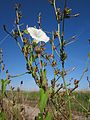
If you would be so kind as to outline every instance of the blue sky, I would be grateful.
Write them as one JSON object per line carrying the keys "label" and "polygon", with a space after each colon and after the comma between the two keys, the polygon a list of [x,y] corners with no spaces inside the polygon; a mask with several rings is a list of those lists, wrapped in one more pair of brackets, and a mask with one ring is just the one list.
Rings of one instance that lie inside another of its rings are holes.
{"label": "blue sky", "polygon": [[[24,28],[26,25],[33,26],[37,26],[37,17],[39,12],[43,13],[42,14],[42,28],[46,30],[47,31],[57,30],[57,24],[55,18],[54,12],[51,5],[49,4],[48,0],[1,0],[0,9],[0,48],[4,49],[3,50],[3,57],[6,68],[7,69],[9,70],[9,73],[13,75],[22,73],[26,71],[26,65],[25,60],[20,50],[13,39],[10,36],[2,42],[1,41],[8,35],[3,31],[3,27],[2,27],[4,24],[7,25],[7,26],[10,31],[12,30],[15,18],[14,4],[17,3],[21,3],[22,5],[21,11],[22,11],[23,16],[22,23],[24,23]],[[72,10],[72,14],[76,13],[80,13],[80,16],[76,18],[70,19],[65,21],[65,39],[72,37],[73,35],[77,35],[78,41],[70,45],[68,45],[65,49],[68,55],[65,65],[67,69],[71,68],[76,67],[76,70],[69,75],[66,78],[68,82],[69,77],[73,77],[77,79],[79,79],[86,64],[85,65],[87,58],[88,53],[90,50],[90,46],[88,43],[88,38],[90,38],[90,32],[89,34],[90,28],[90,17],[89,13],[90,9],[90,0],[84,1],[86,0],[67,0],[68,2],[68,8],[69,6]],[[28,90],[33,90],[37,89],[37,88],[33,79],[30,75],[26,75],[21,77],[13,79],[12,81],[12,85],[14,86],[18,86],[20,85],[20,81],[23,80],[24,81],[24,85],[22,87],[23,89]],[[86,76],[90,74],[90,67],[88,71],[86,74],[83,78],[80,84],[79,88],[82,89],[89,89],[88,86],[88,84],[86,80]],[[61,7],[63,4],[63,0],[56,0],[57,6],[57,7]],[[51,78],[52,74],[50,74],[51,69],[51,67],[49,72],[48,70],[48,75],[47,73],[48,78]],[[1,75],[1,77],[5,77],[5,74],[4,73],[0,73]],[[47,49],[49,52],[49,43],[47,43]]]}

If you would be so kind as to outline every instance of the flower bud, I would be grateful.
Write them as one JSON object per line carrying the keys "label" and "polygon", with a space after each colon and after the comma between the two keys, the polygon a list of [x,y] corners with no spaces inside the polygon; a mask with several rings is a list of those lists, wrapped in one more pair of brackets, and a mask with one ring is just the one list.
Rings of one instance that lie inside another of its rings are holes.
{"label": "flower bud", "polygon": [[52,61],[52,67],[55,67],[56,65],[56,61]]}
{"label": "flower bud", "polygon": [[28,43],[28,39],[27,38],[23,38],[23,43],[26,44]]}
{"label": "flower bud", "polygon": [[59,72],[59,70],[57,69],[55,69],[54,73],[56,76]]}
{"label": "flower bud", "polygon": [[55,31],[54,34],[54,38],[57,38],[58,36],[58,31]]}
{"label": "flower bud", "polygon": [[56,48],[55,44],[53,47],[53,50],[57,49]]}
{"label": "flower bud", "polygon": [[74,85],[78,85],[79,82],[80,81],[75,79],[74,81]]}
{"label": "flower bud", "polygon": [[35,50],[36,54],[41,54],[42,53],[42,49],[41,48],[37,46],[36,48],[35,46]]}
{"label": "flower bud", "polygon": [[62,15],[60,8],[57,8],[56,13],[56,18],[58,22],[60,22]]}

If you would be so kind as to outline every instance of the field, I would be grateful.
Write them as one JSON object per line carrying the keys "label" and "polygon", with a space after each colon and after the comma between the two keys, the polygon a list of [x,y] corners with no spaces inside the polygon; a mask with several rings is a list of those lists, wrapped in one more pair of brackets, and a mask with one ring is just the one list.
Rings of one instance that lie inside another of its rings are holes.
{"label": "field", "polygon": [[[86,91],[82,90],[84,91],[77,91],[72,94],[75,96],[75,97],[77,101],[80,101],[78,102],[84,105],[84,107],[85,107],[89,109],[90,105],[90,91]],[[28,92],[24,91],[23,93],[22,91],[22,95],[24,99],[26,99],[27,102],[25,103],[27,103],[31,106],[34,107],[37,103],[39,99],[39,92]],[[72,104],[72,108],[75,112],[76,111],[82,112],[82,109],[80,109],[81,107],[75,102],[73,102]]]}
{"label": "field", "polygon": [[[74,118],[77,120],[89,120],[90,118],[90,117],[87,117],[87,115],[84,110],[83,108],[82,110],[82,106],[79,105],[81,104],[90,111],[90,91],[77,91],[72,94],[75,96],[75,97],[77,101],[73,101],[72,99],[72,108],[73,114],[76,116]],[[24,104],[28,104],[30,106],[35,107],[38,102],[36,101],[39,100],[39,93],[37,92],[24,92],[23,95],[26,99],[27,97],[27,102]]]}
{"label": "field", "polygon": [[[39,92],[34,92],[36,91],[31,92],[25,91],[14,91],[12,95],[10,91],[7,91],[7,98],[5,98],[4,103],[6,105],[8,100],[10,106],[11,101],[13,101],[14,102],[15,100],[15,104],[16,106],[20,106],[20,109],[22,108],[24,110],[24,114],[25,120],[34,120],[36,115],[38,115],[39,111],[38,106],[39,96]],[[71,107],[73,112],[72,113],[74,117],[73,116],[73,120],[90,120],[90,116],[88,115],[87,114],[84,109],[85,108],[83,108],[84,107],[88,109],[89,112],[90,110],[90,91],[75,91],[73,94],[73,95],[75,99],[71,101]],[[17,108],[14,112],[15,116],[17,116],[18,119],[18,113],[17,111],[21,112]],[[22,120],[22,118],[20,119],[20,115],[19,118],[20,120]],[[81,104],[84,106],[82,107]],[[10,109],[9,107],[8,109]],[[8,114],[10,114],[9,112]]]}

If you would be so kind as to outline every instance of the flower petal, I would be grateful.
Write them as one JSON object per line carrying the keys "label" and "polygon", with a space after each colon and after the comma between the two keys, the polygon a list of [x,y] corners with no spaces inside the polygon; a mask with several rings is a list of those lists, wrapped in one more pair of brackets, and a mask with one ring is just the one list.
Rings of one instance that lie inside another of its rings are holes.
{"label": "flower petal", "polygon": [[47,36],[45,32],[43,32],[40,28],[39,31],[41,41],[44,41],[45,43],[49,41],[49,37]]}
{"label": "flower petal", "polygon": [[32,38],[37,40],[38,42],[42,41],[46,42],[45,43],[49,41],[49,37],[47,36],[45,32],[44,33],[41,29],[37,29],[33,27],[29,27],[28,29],[27,27],[27,30]]}

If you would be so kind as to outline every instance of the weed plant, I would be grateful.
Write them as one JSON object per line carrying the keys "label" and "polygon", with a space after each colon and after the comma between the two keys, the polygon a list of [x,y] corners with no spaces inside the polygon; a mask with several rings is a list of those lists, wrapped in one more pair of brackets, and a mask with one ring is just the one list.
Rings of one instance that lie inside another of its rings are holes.
{"label": "weed plant", "polygon": [[[67,58],[67,54],[65,50],[65,47],[72,42],[74,42],[77,36],[73,36],[69,39],[72,41],[69,41],[65,40],[65,29],[64,31],[65,25],[65,20],[68,19],[68,22],[71,18],[75,19],[80,15],[78,14],[72,14],[72,9],[67,6],[67,0],[62,1],[64,5],[63,9],[59,8],[57,8],[55,0],[49,0],[49,3],[53,8],[55,15],[57,23],[57,27],[56,31],[52,30],[51,32],[45,32],[43,29],[41,19],[41,15],[39,12],[38,19],[38,28],[25,26],[27,27],[25,28],[24,29],[23,24],[21,21],[22,16],[23,18],[20,8],[21,10],[21,5],[16,3],[15,8],[16,15],[15,22],[15,27],[12,32],[12,33],[9,32],[5,24],[3,27],[4,27],[4,31],[12,37],[16,42],[25,58],[26,62],[26,67],[27,71],[25,73],[18,75],[13,76],[9,75],[7,70],[7,76],[6,80],[1,79],[1,104],[0,119],[5,120],[3,119],[19,120],[23,119],[23,120],[27,119],[25,115],[24,114],[24,108],[21,107],[19,103],[22,103],[22,100],[20,96],[22,95],[22,91],[18,87],[17,92],[13,92],[14,87],[10,87],[11,89],[12,98],[11,100],[7,99],[8,97],[6,93],[6,86],[10,83],[10,79],[21,76],[26,74],[30,74],[39,88],[39,99],[38,104],[39,112],[37,116],[35,116],[35,120],[74,120],[74,116],[75,117],[73,113],[74,105],[77,106],[77,112],[78,110],[78,106],[80,106],[88,117],[89,113],[90,114],[89,108],[84,101],[86,101],[89,103],[90,99],[89,96],[80,93],[80,94],[74,92],[78,87],[78,86],[84,75],[87,71],[88,67],[88,62],[79,80],[75,79],[73,81],[74,86],[75,87],[71,88],[71,83],[67,84],[67,81],[65,77],[69,72],[74,71],[74,68],[67,70],[65,68],[65,61]],[[48,69],[48,65],[52,67],[54,77],[50,80],[47,78]],[[51,47],[51,53],[47,52],[46,51],[46,44],[47,44],[50,43]],[[30,98],[28,96],[28,99],[33,99],[37,96],[31,95],[30,94]],[[62,83],[61,85],[58,81],[60,80],[64,81]],[[58,44],[56,46],[55,41],[58,40]],[[9,107],[6,107],[5,103],[7,103]],[[48,38],[47,33],[51,34]],[[27,93],[23,93],[25,97]],[[51,85],[50,86],[48,81],[50,81]],[[88,55],[88,60],[90,57],[90,55]],[[20,83],[23,84],[23,81]],[[61,67],[58,66],[60,65]],[[9,118],[7,117],[10,116]]]}

